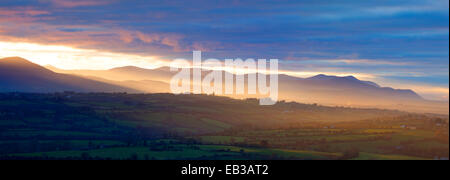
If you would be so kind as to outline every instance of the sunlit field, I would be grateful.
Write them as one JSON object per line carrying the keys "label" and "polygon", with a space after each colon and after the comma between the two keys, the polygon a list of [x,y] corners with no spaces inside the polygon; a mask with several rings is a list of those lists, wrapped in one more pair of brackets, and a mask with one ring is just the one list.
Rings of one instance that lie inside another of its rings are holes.
{"label": "sunlit field", "polygon": [[259,106],[255,99],[237,100],[221,97],[201,95],[193,95],[101,93],[82,94],[67,92],[52,94],[30,94],[14,93],[0,94],[0,159],[118,159],[159,160],[181,160],[222,159],[231,160],[254,159],[311,160],[335,160],[339,159],[358,160],[406,160],[447,159],[449,155],[448,116],[418,114],[387,110],[345,108],[281,102],[274,106]]}

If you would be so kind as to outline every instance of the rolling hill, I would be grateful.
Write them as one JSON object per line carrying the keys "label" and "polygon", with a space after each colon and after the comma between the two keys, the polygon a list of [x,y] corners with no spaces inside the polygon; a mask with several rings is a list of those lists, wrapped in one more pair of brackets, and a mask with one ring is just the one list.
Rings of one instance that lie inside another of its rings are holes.
{"label": "rolling hill", "polygon": [[[176,72],[171,71],[166,67],[155,69],[145,69],[131,66],[115,68],[108,70],[63,70],[52,67],[45,68],[18,57],[0,59],[0,92],[38,92],[42,93],[51,92],[71,91],[82,92],[104,92],[153,93],[170,93],[169,81]],[[285,75],[279,75],[279,100],[293,101],[312,104],[315,103],[331,106],[340,106],[369,108],[392,109],[424,113],[429,113],[448,114],[448,102],[443,102],[431,101],[424,99],[413,91],[409,90],[395,89],[387,87],[382,87],[373,82],[360,80],[352,76],[343,77],[333,76],[328,76],[323,74],[307,78],[302,78]],[[253,95],[246,94],[242,95],[233,94],[228,96],[241,99],[246,98],[260,98],[268,96],[259,94]],[[203,76],[212,71],[203,71]],[[245,75],[246,80],[249,75]]]}
{"label": "rolling hill", "polygon": [[137,93],[138,91],[131,88],[124,87],[84,78],[72,75],[61,74],[53,72],[45,68],[18,57],[0,59],[0,92],[31,92],[38,93],[61,92],[65,91],[88,92],[133,92]]}
{"label": "rolling hill", "polygon": [[[307,78],[302,78],[285,75],[279,75],[279,100],[293,101],[305,103],[316,103],[331,106],[340,106],[404,110],[414,112],[448,114],[448,102],[442,102],[426,100],[412,90],[406,89],[396,89],[388,87],[383,87],[373,82],[360,80],[352,76],[341,77],[335,76],[330,76],[322,74]],[[94,70],[63,70],[52,67],[47,67],[54,71],[63,73],[80,75],[101,78],[107,82],[120,80],[119,85],[130,87],[147,92],[170,92],[169,85],[170,80],[176,72],[171,72],[168,67],[164,67],[156,69],[145,69],[137,67],[127,66],[129,67],[121,67],[108,70],[92,71]],[[227,95],[234,98],[254,98],[267,97],[263,95],[238,95]],[[204,71],[202,75],[209,73],[211,71]],[[245,78],[249,77],[246,74]]]}

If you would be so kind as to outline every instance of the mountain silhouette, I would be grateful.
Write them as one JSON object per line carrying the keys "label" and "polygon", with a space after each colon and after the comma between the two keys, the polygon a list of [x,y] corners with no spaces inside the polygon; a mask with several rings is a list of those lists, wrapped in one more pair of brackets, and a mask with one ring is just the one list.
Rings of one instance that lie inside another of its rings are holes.
{"label": "mountain silhouette", "polygon": [[[423,98],[412,90],[406,89],[396,89],[389,87],[383,87],[373,82],[360,80],[353,76],[347,76],[343,77],[321,74],[307,78],[296,77],[280,74],[279,77],[279,100],[293,101],[305,103],[316,103],[324,105],[333,106],[365,107],[370,108],[393,109],[417,112],[422,112],[448,114],[448,102],[430,101]],[[56,72],[69,74],[82,75],[88,78],[112,84],[124,86],[150,93],[155,92],[170,92],[169,83],[171,79],[177,72],[173,72],[167,67],[163,67],[155,69],[147,69],[129,66],[105,70],[63,70],[52,67],[47,67]],[[268,97],[260,94],[254,95],[246,94],[242,95],[233,94],[228,96],[235,98],[255,98]],[[211,71],[204,70],[202,74],[203,76]],[[228,72],[222,72],[224,76]],[[245,75],[246,80],[249,75]]]}
{"label": "mountain silhouette", "polygon": [[12,57],[0,59],[0,92],[22,92],[45,93],[69,91],[82,92],[140,92],[130,88],[119,86],[97,81],[76,76],[56,73],[20,57]]}

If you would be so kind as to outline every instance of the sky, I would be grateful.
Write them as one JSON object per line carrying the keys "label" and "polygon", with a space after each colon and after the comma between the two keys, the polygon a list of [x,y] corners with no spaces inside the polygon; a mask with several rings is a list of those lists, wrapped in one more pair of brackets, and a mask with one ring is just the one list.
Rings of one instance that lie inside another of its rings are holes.
{"label": "sky", "polygon": [[211,58],[221,59],[234,58],[275,58],[280,60],[280,71],[296,76],[305,77],[318,74],[341,75],[353,75],[358,78],[373,81],[383,86],[405,89],[412,89],[428,99],[449,101],[449,0],[309,0],[247,0],[192,0],[188,1],[136,0],[0,0],[0,57],[20,56],[42,65],[50,65],[65,69],[104,69],[130,65],[148,68],[160,67],[177,58],[192,59],[192,50],[202,50],[204,59]]}

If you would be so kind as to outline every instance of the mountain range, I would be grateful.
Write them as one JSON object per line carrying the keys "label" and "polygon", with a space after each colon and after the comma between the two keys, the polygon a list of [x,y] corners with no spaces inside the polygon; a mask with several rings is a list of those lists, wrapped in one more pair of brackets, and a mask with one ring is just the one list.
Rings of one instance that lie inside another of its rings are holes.
{"label": "mountain range", "polygon": [[[21,58],[15,57],[11,58],[0,59],[0,92],[9,92],[13,91],[28,92],[55,92],[66,91],[89,92],[117,92],[140,93],[170,93],[170,88],[169,83],[171,79],[177,72],[172,72],[168,67],[164,67],[156,69],[145,69],[131,66],[115,68],[107,70],[63,70],[50,66],[42,67]],[[341,77],[335,76],[329,76],[322,74],[307,78],[302,78],[285,75],[279,75],[279,100],[293,101],[305,103],[316,103],[331,106],[342,106],[371,108],[394,109],[407,111],[433,113],[448,114],[448,102],[444,102],[430,101],[423,98],[413,91],[409,90],[395,89],[387,87],[382,87],[373,82],[360,80],[352,76]],[[234,98],[260,98],[265,96],[260,94],[254,95],[228,95]],[[205,76],[209,71],[203,71],[202,75]],[[228,72],[222,71],[223,75]],[[246,80],[249,75],[245,75]]]}
{"label": "mountain range", "polygon": [[0,59],[0,92],[22,92],[45,93],[69,91],[84,92],[125,92],[136,93],[140,92],[131,88],[110,84],[78,76],[56,73],[22,58],[16,57]]}

